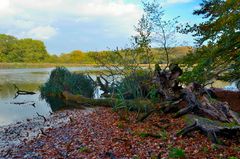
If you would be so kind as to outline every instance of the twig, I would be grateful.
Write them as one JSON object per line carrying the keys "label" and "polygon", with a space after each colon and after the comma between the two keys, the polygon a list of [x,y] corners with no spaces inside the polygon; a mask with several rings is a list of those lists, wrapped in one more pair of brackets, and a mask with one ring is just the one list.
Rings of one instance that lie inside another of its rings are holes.
{"label": "twig", "polygon": [[14,88],[18,91],[16,93],[17,95],[15,95],[15,98],[19,95],[32,95],[37,93],[29,91],[21,90],[15,85],[17,84],[13,84]]}
{"label": "twig", "polygon": [[45,136],[47,136],[46,132],[45,134],[43,130],[44,129],[40,129],[41,134]]}
{"label": "twig", "polygon": [[37,111],[36,113],[38,116],[43,118],[44,119],[44,123],[48,120],[42,115],[40,115]]}
{"label": "twig", "polygon": [[9,149],[8,149],[5,155],[3,155],[4,158],[11,154],[11,151],[13,150]]}

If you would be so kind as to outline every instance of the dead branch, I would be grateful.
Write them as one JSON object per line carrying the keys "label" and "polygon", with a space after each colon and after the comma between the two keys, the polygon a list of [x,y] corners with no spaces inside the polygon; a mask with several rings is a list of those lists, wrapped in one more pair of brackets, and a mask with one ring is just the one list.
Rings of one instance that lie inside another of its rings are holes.
{"label": "dead branch", "polygon": [[13,83],[14,88],[18,91],[15,93],[15,95],[14,99],[18,97],[20,95],[33,95],[37,93],[30,91],[21,90],[14,84]]}
{"label": "dead branch", "polygon": [[40,115],[37,111],[36,113],[38,116],[43,118],[44,119],[44,123],[48,120],[44,117],[46,116]]}

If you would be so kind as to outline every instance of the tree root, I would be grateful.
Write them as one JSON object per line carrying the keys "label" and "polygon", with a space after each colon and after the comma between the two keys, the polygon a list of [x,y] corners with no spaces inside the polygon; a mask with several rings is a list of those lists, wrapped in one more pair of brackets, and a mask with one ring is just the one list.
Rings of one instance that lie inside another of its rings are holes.
{"label": "tree root", "polygon": [[191,116],[189,115],[188,117],[191,121],[193,123],[183,129],[179,132],[177,133],[178,137],[180,135],[184,136],[189,133],[193,131],[197,131],[198,130],[208,137],[213,143],[218,144],[219,144],[218,135],[230,136],[235,135],[238,133],[236,132],[240,132],[240,126],[233,123],[224,123],[217,121],[209,120],[209,119],[196,116]]}

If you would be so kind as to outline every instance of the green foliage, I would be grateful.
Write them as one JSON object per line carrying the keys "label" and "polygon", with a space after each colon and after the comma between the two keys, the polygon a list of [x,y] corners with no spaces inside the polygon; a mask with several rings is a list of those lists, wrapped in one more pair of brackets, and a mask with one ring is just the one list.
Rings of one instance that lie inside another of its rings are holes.
{"label": "green foliage", "polygon": [[20,39],[22,40],[18,40],[15,44],[12,45],[12,49],[9,53],[8,58],[8,62],[40,62],[44,60],[47,56],[48,54],[45,47],[44,43],[42,41],[29,39]]}
{"label": "green foliage", "polygon": [[232,157],[228,157],[228,159],[238,159],[238,157],[230,156]]}
{"label": "green foliage", "polygon": [[[162,48],[151,48],[148,46],[150,41],[150,33],[142,34],[150,27],[145,26],[148,24],[145,18],[138,22],[141,24],[135,29],[142,33],[135,37],[136,43],[134,48],[125,49],[121,50],[113,51],[86,52],[75,50],[69,53],[64,53],[58,56],[56,55],[51,55],[46,51],[46,47],[42,41],[30,39],[18,39],[13,36],[2,34],[0,34],[0,62],[4,62],[39,63],[56,63],[91,64],[96,64],[95,57],[97,57],[107,64],[119,64],[124,67],[127,63],[130,70],[132,68],[131,64],[138,63],[138,64],[159,63],[166,63],[164,49]],[[171,49],[170,58],[173,60],[183,56],[190,50],[186,47],[176,47]]]}
{"label": "green foliage", "polygon": [[162,7],[158,1],[148,1],[146,2],[142,1],[143,3],[144,12],[146,15],[146,19],[148,20],[151,27],[150,28],[151,33],[153,34],[151,40],[156,43],[162,48],[165,55],[166,55],[164,59],[165,59],[167,66],[170,64],[170,59],[169,55],[171,51],[172,47],[170,46],[174,45],[175,41],[175,38],[176,24],[179,22],[175,19],[177,19],[177,17],[171,20],[164,20],[164,11]]}
{"label": "green foliage", "polygon": [[[116,93],[116,98],[115,103],[113,108],[116,110],[122,109],[131,110],[129,111],[134,110],[140,112],[148,112],[152,107],[152,102],[147,98],[155,99],[156,95],[155,96],[156,92],[155,89],[153,89],[149,90],[149,83],[148,83],[151,79],[151,74],[149,71],[145,70],[137,70],[136,72],[132,72],[132,73],[125,77],[120,81],[116,83],[116,87],[114,87],[114,89]],[[130,99],[135,101],[134,103],[130,105],[127,103],[129,98]]]}
{"label": "green foliage", "polygon": [[12,49],[12,45],[14,45],[17,41],[18,40],[14,37],[9,35],[1,34],[0,35],[0,62],[4,62],[7,61],[9,53]]}
{"label": "green foliage", "polygon": [[162,140],[166,141],[168,138],[168,134],[166,130],[164,129],[158,133],[160,134]]}
{"label": "green foliage", "polygon": [[66,68],[62,67],[58,67],[52,71],[50,77],[47,82],[40,87],[41,96],[42,98],[46,98],[49,96],[56,97],[60,97],[61,93],[64,91],[68,91],[74,94],[79,94],[89,98],[93,97],[94,94],[95,84],[93,81],[86,76],[81,74],[76,74],[69,72]]}
{"label": "green foliage", "polygon": [[240,79],[240,37],[240,18],[236,18],[240,16],[240,1],[234,0],[235,1],[213,0],[205,0],[200,4],[201,8],[193,12],[196,15],[202,15],[206,20],[206,21],[194,26],[188,26],[181,32],[187,33],[191,32],[197,37],[196,41],[199,47],[193,52],[189,54],[180,61],[187,68],[185,72],[182,77],[182,79],[185,83],[189,83],[191,81],[195,81],[204,84],[212,80],[218,79],[228,81],[235,81]]}
{"label": "green foliage", "polygon": [[169,158],[185,158],[185,154],[184,150],[183,150],[180,148],[171,148],[169,152]]}
{"label": "green foliage", "polygon": [[40,62],[45,60],[45,58],[49,56],[47,52],[44,44],[42,41],[29,39],[21,39],[19,40],[16,38],[15,37],[3,34],[0,34],[0,62]]}
{"label": "green foliage", "polygon": [[124,99],[128,99],[143,98],[147,96],[148,92],[148,83],[151,78],[151,74],[149,71],[145,70],[138,70],[135,72],[133,72],[129,75],[125,77],[119,82],[117,84],[116,90],[122,95]]}

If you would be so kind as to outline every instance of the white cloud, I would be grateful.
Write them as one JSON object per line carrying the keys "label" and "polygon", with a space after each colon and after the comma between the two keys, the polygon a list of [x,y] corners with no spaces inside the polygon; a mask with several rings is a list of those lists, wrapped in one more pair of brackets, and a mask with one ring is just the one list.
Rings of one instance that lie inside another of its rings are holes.
{"label": "white cloud", "polygon": [[57,34],[57,30],[54,28],[50,26],[41,26],[34,28],[25,33],[25,36],[24,34],[21,36],[28,37],[41,40],[46,40],[56,35]]}
{"label": "white cloud", "polygon": [[[55,26],[55,24],[67,19],[67,20],[71,19],[73,23],[83,23],[91,21],[92,22],[96,21],[104,24],[111,33],[120,34],[120,33],[131,34],[133,31],[133,27],[137,22],[142,12],[140,8],[134,4],[126,3],[122,0],[80,0],[17,0],[0,0],[0,15],[1,23],[2,27],[8,28],[8,32],[28,32],[24,35],[32,35],[35,37],[40,37],[44,39],[52,37],[46,35],[43,30],[47,30],[53,34],[49,35],[55,35],[53,29],[48,27],[41,27],[44,26]],[[41,37],[39,32],[45,34]]]}
{"label": "white cloud", "polygon": [[8,0],[1,0],[0,3],[0,10],[3,10],[9,7],[10,3],[10,1]]}

